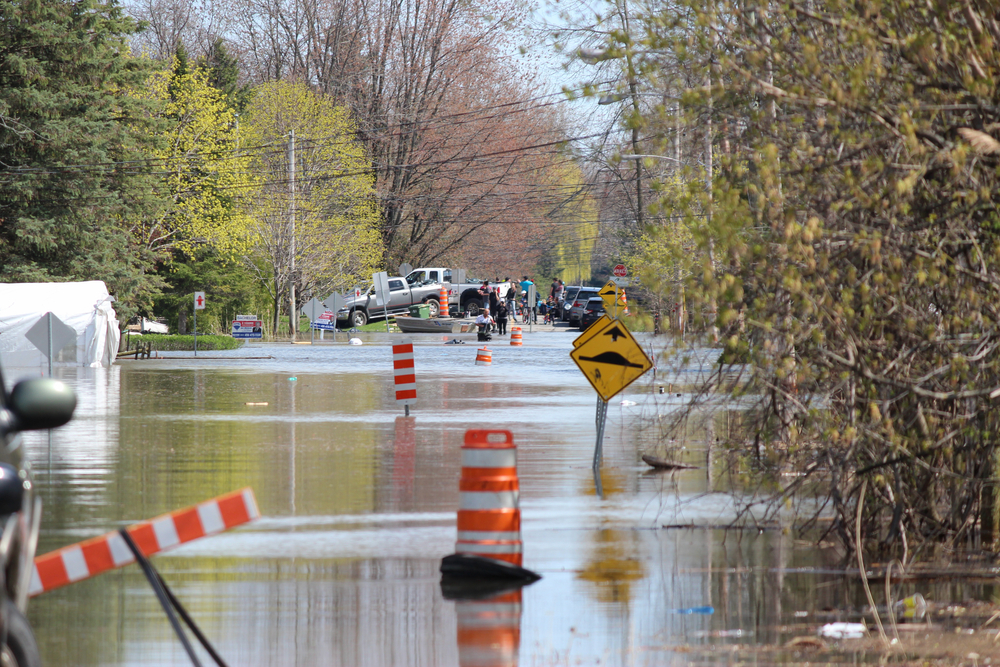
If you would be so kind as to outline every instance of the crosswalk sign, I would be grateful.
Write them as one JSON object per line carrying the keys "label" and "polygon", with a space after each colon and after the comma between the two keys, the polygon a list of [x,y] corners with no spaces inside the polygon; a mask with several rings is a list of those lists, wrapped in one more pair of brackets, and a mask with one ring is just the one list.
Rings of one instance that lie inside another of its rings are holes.
{"label": "crosswalk sign", "polygon": [[569,354],[602,399],[606,401],[623,390],[653,366],[649,358],[622,321],[611,320],[598,331],[593,333],[588,330],[591,335]]}

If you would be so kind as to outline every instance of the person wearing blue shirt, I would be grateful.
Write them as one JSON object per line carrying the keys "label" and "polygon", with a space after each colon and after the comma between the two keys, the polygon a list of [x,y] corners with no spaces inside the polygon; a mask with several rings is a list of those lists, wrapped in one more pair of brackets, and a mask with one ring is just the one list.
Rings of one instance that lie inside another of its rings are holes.
{"label": "person wearing blue shirt", "polygon": [[524,279],[520,283],[521,290],[524,292],[528,291],[529,286],[535,284],[527,277],[529,276],[524,276]]}

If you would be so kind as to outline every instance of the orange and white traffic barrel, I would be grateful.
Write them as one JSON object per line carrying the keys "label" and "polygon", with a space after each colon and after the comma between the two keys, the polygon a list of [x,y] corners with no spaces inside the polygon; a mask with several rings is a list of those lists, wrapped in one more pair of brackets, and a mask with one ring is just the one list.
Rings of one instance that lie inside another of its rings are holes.
{"label": "orange and white traffic barrel", "polygon": [[462,470],[459,484],[460,502],[457,518],[457,530],[456,553],[443,559],[440,572],[446,577],[479,578],[497,578],[530,581],[538,580],[540,576],[522,567],[521,517],[519,507],[519,489],[516,448],[510,431],[474,429],[466,432],[462,449]]}
{"label": "orange and white traffic barrel", "polygon": [[484,599],[473,598],[456,601],[455,608],[456,614],[459,667],[517,667],[519,658],[520,626],[522,611],[522,593],[519,589]]}
{"label": "orange and white traffic barrel", "polygon": [[522,331],[521,327],[512,327],[510,334],[510,346],[522,346]]}
{"label": "orange and white traffic barrel", "polygon": [[517,470],[516,449],[510,432],[503,430],[470,430],[466,433],[462,453],[462,472],[460,482],[460,508],[458,512],[458,538],[456,544],[456,553],[476,555],[506,561],[518,566],[522,565],[522,544],[520,536],[519,484]]}
{"label": "orange and white traffic barrel", "polygon": [[475,364],[485,366],[490,366],[492,362],[492,352],[485,347],[477,349],[477,354]]}
{"label": "orange and white traffic barrel", "polygon": [[442,286],[439,293],[439,317],[449,317],[449,296],[447,287]]}

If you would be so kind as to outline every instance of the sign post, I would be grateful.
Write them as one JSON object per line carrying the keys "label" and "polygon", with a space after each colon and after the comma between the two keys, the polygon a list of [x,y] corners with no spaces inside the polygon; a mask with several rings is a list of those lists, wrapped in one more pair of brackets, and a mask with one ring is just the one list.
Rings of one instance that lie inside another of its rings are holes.
{"label": "sign post", "polygon": [[205,308],[205,293],[197,290],[194,294],[194,305],[193,326],[194,348],[194,356],[197,356],[197,311]]}
{"label": "sign post", "polygon": [[57,354],[71,342],[75,341],[77,337],[76,331],[51,312],[47,312],[25,333],[25,337],[48,358],[48,373],[51,378],[52,372],[53,356]]}
{"label": "sign post", "polygon": [[456,299],[456,303],[455,312],[457,317],[463,317],[466,315],[461,310],[461,294],[462,286],[466,281],[466,269],[453,269],[451,279],[451,284],[449,290],[449,304],[452,292],[454,292]]}
{"label": "sign post", "polygon": [[383,306],[385,315],[387,332],[389,332],[388,311],[388,306],[390,298],[390,293],[388,281],[388,273],[383,271],[373,274],[373,279],[376,296],[376,305]]}
{"label": "sign post", "polygon": [[623,264],[614,268],[615,277],[598,292],[606,306],[606,313],[574,341],[574,348],[570,355],[597,393],[598,397],[596,421],[597,435],[593,464],[598,493],[601,493],[598,471],[601,462],[603,442],[609,399],[622,391],[652,367],[652,362],[623,322],[619,319],[619,309],[624,308],[625,300],[624,292],[619,281],[626,281],[627,272]]}
{"label": "sign post", "polygon": [[332,312],[331,324],[334,341],[336,343],[336,328],[337,316],[340,310],[344,308],[346,304],[344,297],[341,294],[334,292],[323,301],[323,305]]}
{"label": "sign post", "polygon": [[529,324],[529,333],[532,332],[532,326],[534,321],[535,311],[535,304],[537,297],[536,287],[533,283],[529,285],[527,297],[527,317]]}
{"label": "sign post", "polygon": [[[48,374],[51,378],[53,371],[53,357],[60,352],[70,343],[77,339],[76,331],[51,312],[47,312],[26,332],[25,337],[48,358]],[[48,428],[48,462],[47,473],[51,478],[52,470],[52,431]]]}
{"label": "sign post", "polygon": [[304,311],[308,318],[310,323],[310,344],[314,344],[314,336],[315,328],[314,323],[318,322],[325,310],[325,308],[319,300],[314,297],[304,306]]}

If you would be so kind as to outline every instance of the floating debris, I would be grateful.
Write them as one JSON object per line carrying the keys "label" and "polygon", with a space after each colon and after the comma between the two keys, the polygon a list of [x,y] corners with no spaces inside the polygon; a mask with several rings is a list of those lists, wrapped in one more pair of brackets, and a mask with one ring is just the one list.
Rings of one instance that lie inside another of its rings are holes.
{"label": "floating debris", "polygon": [[801,636],[789,640],[784,646],[788,648],[793,648],[801,650],[807,649],[812,650],[827,650],[827,644],[821,639],[817,637]]}
{"label": "floating debris", "polygon": [[363,344],[360,338],[352,338],[350,339],[349,340],[349,344],[352,345],[361,345]]}
{"label": "floating debris", "polygon": [[267,402],[246,402],[245,405],[248,406],[267,406],[270,404]]}
{"label": "floating debris", "polygon": [[670,610],[670,613],[685,615],[699,614],[702,615],[710,615],[714,614],[714,607],[710,606],[699,606],[697,607],[681,608]]}
{"label": "floating debris", "polygon": [[694,466],[664,459],[663,459],[649,455],[641,455],[642,460],[653,468],[665,470],[690,469],[697,469],[699,466]]}
{"label": "floating debris", "polygon": [[922,620],[926,614],[927,608],[927,604],[925,599],[919,592],[895,603],[894,607],[900,618],[907,620]]}
{"label": "floating debris", "polygon": [[835,622],[821,626],[818,632],[820,636],[835,639],[849,639],[862,638],[867,635],[867,626],[861,623]]}

